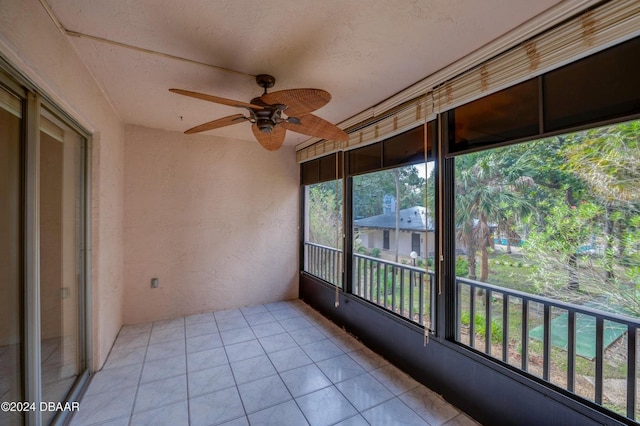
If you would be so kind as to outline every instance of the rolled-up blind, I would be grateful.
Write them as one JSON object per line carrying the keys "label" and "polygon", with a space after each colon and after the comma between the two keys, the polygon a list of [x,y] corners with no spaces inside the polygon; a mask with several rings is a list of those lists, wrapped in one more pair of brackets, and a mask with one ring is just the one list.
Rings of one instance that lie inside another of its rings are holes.
{"label": "rolled-up blind", "polygon": [[640,34],[640,3],[636,0],[619,0],[606,3],[598,8],[586,11],[579,16],[532,39],[438,86],[434,91],[435,111],[439,113],[469,102],[562,66],[636,36]]}
{"label": "rolled-up blind", "polygon": [[[449,79],[420,84],[422,88],[415,99],[386,112],[376,107],[375,116],[365,114],[363,123],[350,126],[348,143],[323,140],[310,140],[300,145],[297,151],[297,162],[303,162],[338,151],[367,145],[405,131],[435,117],[436,114],[496,92],[640,35],[640,2],[636,0],[612,0],[592,9],[587,10],[561,24],[555,26],[480,64]],[[416,87],[410,87],[407,92],[416,93]]]}

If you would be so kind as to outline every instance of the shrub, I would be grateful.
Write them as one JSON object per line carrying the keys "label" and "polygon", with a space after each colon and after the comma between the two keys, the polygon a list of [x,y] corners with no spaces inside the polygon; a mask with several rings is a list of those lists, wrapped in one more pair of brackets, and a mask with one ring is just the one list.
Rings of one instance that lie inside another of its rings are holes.
{"label": "shrub", "polygon": [[[476,314],[474,321],[474,328],[475,334],[483,338],[486,336],[486,325],[485,316],[480,314]],[[502,328],[500,324],[495,321],[491,321],[491,339],[493,343],[498,343],[502,342],[503,336]],[[470,323],[470,313],[466,311],[463,311],[460,317],[460,321],[462,325],[468,326]]]}
{"label": "shrub", "polygon": [[465,257],[459,256],[456,260],[456,276],[461,277],[467,277],[469,272],[468,268],[469,268],[468,262]]}

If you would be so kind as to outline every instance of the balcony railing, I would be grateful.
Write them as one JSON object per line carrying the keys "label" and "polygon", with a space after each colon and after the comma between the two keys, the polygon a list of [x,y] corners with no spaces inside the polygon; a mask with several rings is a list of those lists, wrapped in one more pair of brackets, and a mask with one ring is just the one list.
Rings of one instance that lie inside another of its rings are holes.
{"label": "balcony railing", "polygon": [[[457,302],[457,341],[596,403],[631,419],[637,419],[636,383],[637,379],[637,344],[640,322],[631,318],[582,305],[576,305],[548,298],[537,296],[467,279],[456,278]],[[610,396],[604,397],[608,389]]]}
{"label": "balcony railing", "polygon": [[[429,327],[433,324],[430,308],[433,304],[434,290],[433,292],[434,281],[432,272],[426,273],[425,269],[397,263],[355,253],[354,257],[353,294],[363,298],[420,325]],[[325,281],[342,288],[342,250],[313,243],[305,242],[305,271]],[[427,277],[429,282],[424,285]]]}
{"label": "balcony railing", "polygon": [[425,327],[430,328],[433,323],[431,316],[431,308],[434,304],[433,298],[435,298],[433,272],[428,272],[423,268],[387,261],[377,258],[360,254],[353,254],[353,293],[363,298],[414,322]]}
{"label": "balcony railing", "polygon": [[342,250],[309,242],[305,242],[305,266],[304,270],[310,274],[315,276],[342,289]]}
{"label": "balcony railing", "polygon": [[[637,351],[639,320],[583,305],[577,305],[462,278],[456,278],[456,339],[459,343],[474,349],[633,420],[638,418],[637,384],[639,371]],[[424,327],[432,329],[436,293],[434,275],[423,268],[393,262],[360,254],[353,254],[353,294]],[[306,242],[305,271],[342,288],[342,250]]]}

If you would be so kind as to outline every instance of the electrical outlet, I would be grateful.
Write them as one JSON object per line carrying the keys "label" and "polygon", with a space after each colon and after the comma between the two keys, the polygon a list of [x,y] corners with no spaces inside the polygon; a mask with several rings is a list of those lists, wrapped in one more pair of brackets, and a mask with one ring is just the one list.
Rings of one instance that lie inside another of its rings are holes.
{"label": "electrical outlet", "polygon": [[159,286],[159,279],[157,278],[152,278],[151,281],[151,288],[158,288]]}
{"label": "electrical outlet", "polygon": [[65,299],[70,297],[70,288],[68,287],[64,287],[62,288],[61,289],[61,299]]}

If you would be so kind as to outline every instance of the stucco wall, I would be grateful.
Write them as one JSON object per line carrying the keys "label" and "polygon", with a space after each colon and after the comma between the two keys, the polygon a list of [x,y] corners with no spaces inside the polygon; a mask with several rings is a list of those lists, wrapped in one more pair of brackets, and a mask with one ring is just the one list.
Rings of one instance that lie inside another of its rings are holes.
{"label": "stucco wall", "polygon": [[93,368],[98,369],[103,363],[122,323],[123,276],[122,271],[122,231],[124,128],[119,118],[65,36],[61,34],[37,0],[0,1],[0,53],[24,75],[38,86],[65,111],[72,116],[93,135],[92,172],[92,267],[91,276],[93,295]]}
{"label": "stucco wall", "polygon": [[[124,323],[135,323],[293,298],[298,294],[297,270],[299,175],[293,147],[284,147],[276,152],[268,152],[255,142],[232,140],[204,135],[190,135],[127,125],[125,131],[124,252],[125,306]],[[159,278],[159,288],[151,289],[150,280],[154,277]]]}

